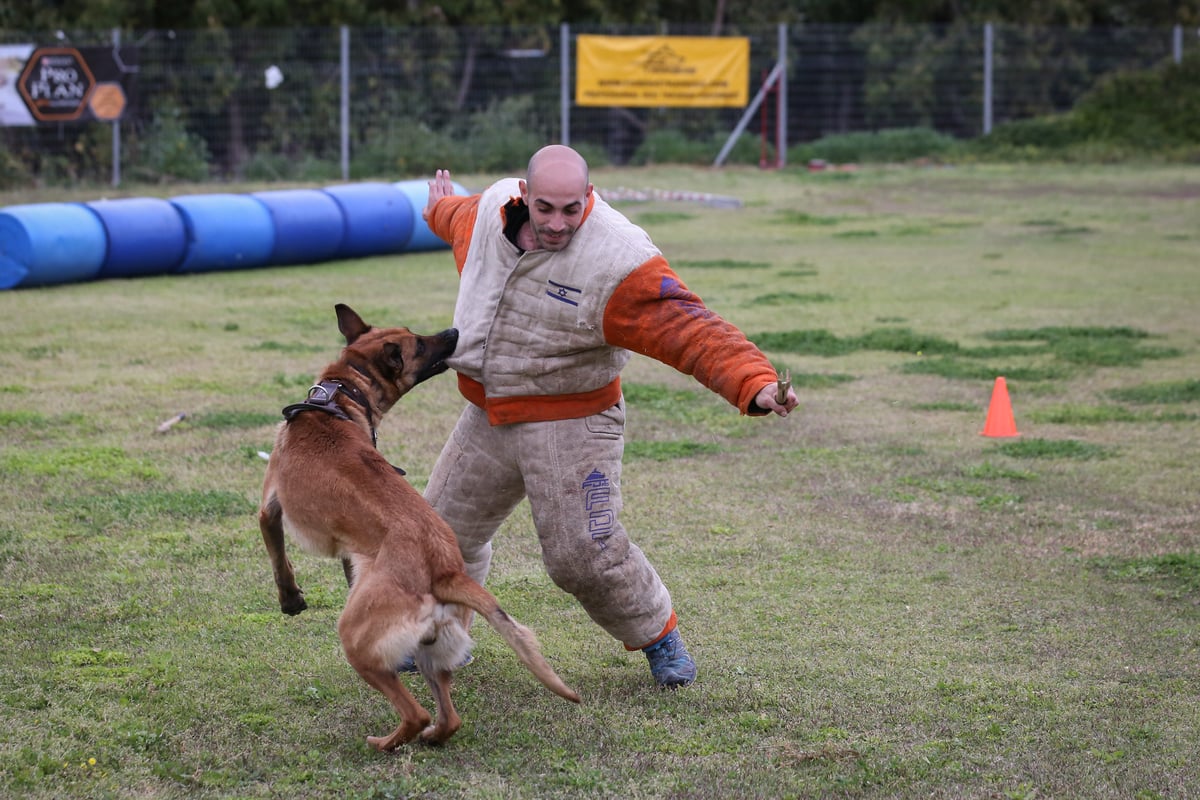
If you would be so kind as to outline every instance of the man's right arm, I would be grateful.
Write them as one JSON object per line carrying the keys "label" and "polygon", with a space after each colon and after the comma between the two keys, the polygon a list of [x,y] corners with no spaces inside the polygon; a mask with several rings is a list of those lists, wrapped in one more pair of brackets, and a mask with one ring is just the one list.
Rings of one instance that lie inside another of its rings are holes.
{"label": "man's right arm", "polygon": [[423,211],[423,218],[433,233],[451,245],[459,273],[463,269],[478,209],[479,195],[468,196],[456,195],[448,170],[437,170],[434,179],[429,182],[429,193],[426,207]]}
{"label": "man's right arm", "polygon": [[450,172],[446,170],[439,169],[435,171],[435,177],[427,183],[429,188],[427,204],[423,212],[423,217],[432,229],[431,214],[433,209],[441,199],[455,194]]}

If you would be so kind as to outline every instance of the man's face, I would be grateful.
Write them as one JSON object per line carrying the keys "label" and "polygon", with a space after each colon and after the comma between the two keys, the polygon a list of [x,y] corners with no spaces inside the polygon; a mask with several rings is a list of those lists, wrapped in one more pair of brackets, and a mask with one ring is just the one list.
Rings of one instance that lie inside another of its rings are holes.
{"label": "man's face", "polygon": [[539,176],[535,182],[520,181],[522,196],[529,210],[531,228],[540,248],[550,251],[558,251],[567,247],[580,224],[593,188],[591,184],[575,175],[551,173]]}

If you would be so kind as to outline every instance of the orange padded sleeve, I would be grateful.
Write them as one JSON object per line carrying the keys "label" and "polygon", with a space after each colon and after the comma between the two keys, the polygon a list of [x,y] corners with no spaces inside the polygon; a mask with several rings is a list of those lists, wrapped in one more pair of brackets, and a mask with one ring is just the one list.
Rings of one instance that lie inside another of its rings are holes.
{"label": "orange padded sleeve", "polygon": [[433,233],[451,245],[458,272],[462,273],[478,211],[480,195],[468,196],[452,195],[442,198],[434,207],[427,222]]}
{"label": "orange padded sleeve", "polygon": [[658,256],[640,266],[618,285],[605,309],[604,331],[607,342],[653,358],[697,379],[700,383],[721,396],[745,414],[762,415],[768,412],[753,405],[754,398],[764,387],[777,381],[776,370],[762,352],[737,328],[706,307],[701,299],[687,288],[662,256]]}

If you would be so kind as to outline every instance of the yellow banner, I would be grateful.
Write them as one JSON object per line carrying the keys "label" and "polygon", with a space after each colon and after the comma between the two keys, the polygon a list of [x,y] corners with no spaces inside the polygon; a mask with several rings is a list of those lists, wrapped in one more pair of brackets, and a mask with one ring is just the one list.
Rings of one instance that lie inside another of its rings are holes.
{"label": "yellow banner", "polygon": [[576,104],[582,106],[617,106],[640,107],[678,106],[689,107],[743,107],[747,105],[749,92],[749,39],[742,37],[697,37],[663,36],[623,37],[580,35],[577,39]]}

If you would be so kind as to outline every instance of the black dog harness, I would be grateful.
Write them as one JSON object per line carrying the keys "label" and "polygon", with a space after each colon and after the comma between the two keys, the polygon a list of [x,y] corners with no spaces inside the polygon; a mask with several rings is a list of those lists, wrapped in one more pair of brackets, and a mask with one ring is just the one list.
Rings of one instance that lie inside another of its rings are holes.
{"label": "black dog harness", "polygon": [[325,380],[311,387],[305,400],[299,403],[291,404],[282,409],[283,416],[289,422],[297,415],[306,411],[320,411],[331,415],[339,419],[350,421],[350,418],[333,399],[339,392],[364,409],[370,430],[373,446],[377,446],[377,434],[370,405],[361,391],[356,387],[333,380]]}
{"label": "black dog harness", "polygon": [[[311,387],[305,401],[288,405],[281,410],[286,421],[290,422],[299,414],[306,411],[321,411],[342,420],[352,421],[350,417],[334,402],[334,398],[339,392],[364,409],[370,430],[373,447],[377,447],[377,434],[370,405],[363,393],[357,387],[334,380],[325,380]],[[392,465],[397,474],[403,476],[407,473],[402,468]],[[361,374],[367,374],[361,369],[352,365]]]}

